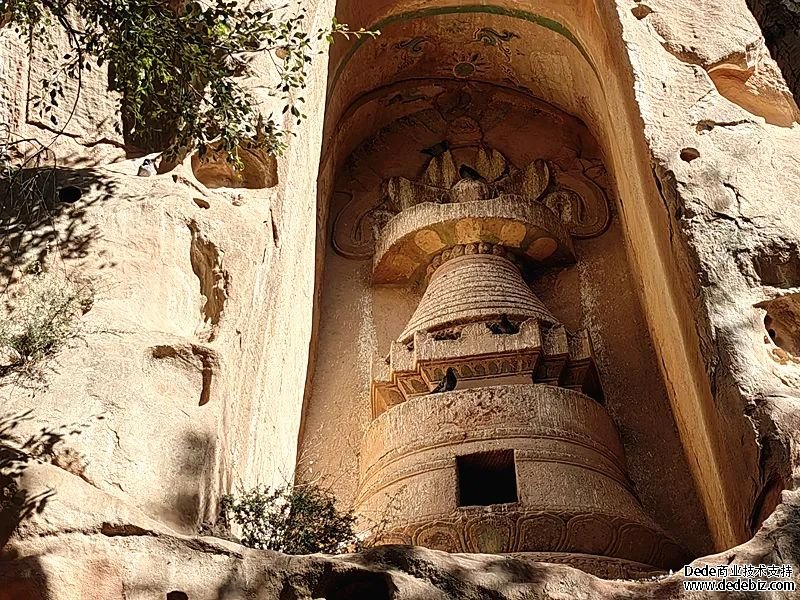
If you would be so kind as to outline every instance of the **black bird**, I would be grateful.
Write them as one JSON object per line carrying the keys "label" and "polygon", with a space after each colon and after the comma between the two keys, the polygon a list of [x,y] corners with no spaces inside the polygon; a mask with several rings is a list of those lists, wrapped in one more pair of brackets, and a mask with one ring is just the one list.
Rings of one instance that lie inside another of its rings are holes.
{"label": "black bird", "polygon": [[466,179],[478,181],[484,181],[484,178],[474,169],[463,163],[459,168],[459,174],[462,179]]}
{"label": "black bird", "polygon": [[449,144],[447,140],[442,141],[430,147],[422,149],[421,152],[422,153],[432,157],[436,157],[439,156],[448,150],[449,150]]}
{"label": "black bird", "polygon": [[519,327],[509,320],[508,315],[502,314],[498,323],[490,323],[489,328],[493,334],[515,334],[519,332]]}
{"label": "black bird", "polygon": [[499,322],[499,326],[502,333],[507,334],[514,334],[519,332],[519,328],[516,324],[509,320],[508,316],[506,314],[502,314]]}
{"label": "black bird", "polygon": [[452,367],[447,367],[446,373],[444,377],[439,383],[431,392],[431,394],[447,392],[454,390],[457,384],[457,378],[454,371]]}

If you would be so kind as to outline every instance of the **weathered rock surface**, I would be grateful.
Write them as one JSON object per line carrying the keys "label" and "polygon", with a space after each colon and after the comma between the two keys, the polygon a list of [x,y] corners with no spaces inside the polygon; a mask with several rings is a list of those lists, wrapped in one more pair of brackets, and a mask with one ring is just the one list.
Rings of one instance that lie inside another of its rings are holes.
{"label": "weathered rock surface", "polygon": [[[199,184],[188,169],[148,178],[132,176],[140,161],[126,161],[102,168],[65,173],[60,185],[75,185],[84,191],[79,203],[57,205],[58,250],[52,247],[47,226],[5,238],[7,246],[23,248],[26,261],[54,253],[65,261],[67,271],[91,274],[96,291],[93,305],[82,321],[80,336],[44,367],[46,385],[31,385],[13,375],[0,379],[0,392],[5,412],[20,412],[35,407],[35,427],[45,424],[82,423],[94,416],[106,417],[68,443],[88,459],[85,476],[101,489],[126,497],[154,517],[188,533],[211,514],[222,485],[233,475],[222,464],[239,463],[237,477],[244,481],[272,471],[277,481],[293,458],[299,416],[310,327],[313,273],[302,267],[302,255],[312,256],[314,235],[299,224],[313,218],[313,202],[284,204],[272,189],[250,194],[243,205],[235,206],[236,193],[217,193]],[[273,309],[282,304],[293,309],[290,318]],[[273,361],[281,365],[276,376],[265,365]],[[296,241],[283,248],[281,235]]]}
{"label": "weathered rock surface", "polygon": [[[68,442],[73,451],[88,458],[84,475],[87,480],[184,533],[194,532],[200,523],[216,514],[216,501],[233,483],[280,482],[292,476],[312,325],[316,231],[316,185],[314,177],[295,177],[293,173],[316,173],[319,157],[325,56],[319,55],[320,71],[312,73],[307,91],[310,118],[278,165],[272,157],[248,157],[240,186],[231,179],[223,156],[217,167],[189,159],[167,173],[145,178],[136,176],[142,157],[126,159],[116,141],[99,135],[95,121],[116,118],[108,109],[107,76],[94,73],[83,82],[81,102],[69,129],[52,147],[61,159],[55,173],[54,188],[75,187],[79,198],[71,202],[58,202],[22,224],[0,218],[0,275],[4,281],[17,282],[26,266],[40,259],[62,272],[88,277],[95,291],[93,305],[82,320],[79,336],[44,367],[41,381],[11,375],[0,378],[0,402],[3,414],[35,409],[34,421],[22,425],[22,430],[84,422],[101,415],[105,418]],[[0,119],[21,135],[48,141],[53,138],[30,111],[20,110],[37,91],[35,75],[28,75],[26,50],[11,30],[0,30],[0,73],[9,74],[0,94]],[[323,4],[315,18],[326,24],[330,8]]]}

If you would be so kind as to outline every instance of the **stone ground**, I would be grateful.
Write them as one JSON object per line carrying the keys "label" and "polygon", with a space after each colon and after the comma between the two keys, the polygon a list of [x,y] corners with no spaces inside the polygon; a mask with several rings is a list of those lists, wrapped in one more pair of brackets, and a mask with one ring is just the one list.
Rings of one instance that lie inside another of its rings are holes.
{"label": "stone ground", "polygon": [[[180,535],[59,468],[38,463],[26,469],[23,484],[35,494],[52,486],[57,491],[41,512],[24,521],[0,554],[0,600],[188,599],[193,600],[450,600],[508,600],[673,599],[752,598],[776,600],[798,597],[792,593],[684,593],[681,574],[639,581],[603,580],[567,566],[534,562],[523,555],[450,554],[418,547],[382,546],[356,554],[291,556],[269,551],[252,550],[218,538]],[[752,540],[729,551],[694,561],[699,564],[791,564],[794,569],[794,581],[800,586],[800,492],[784,492],[783,502]]]}

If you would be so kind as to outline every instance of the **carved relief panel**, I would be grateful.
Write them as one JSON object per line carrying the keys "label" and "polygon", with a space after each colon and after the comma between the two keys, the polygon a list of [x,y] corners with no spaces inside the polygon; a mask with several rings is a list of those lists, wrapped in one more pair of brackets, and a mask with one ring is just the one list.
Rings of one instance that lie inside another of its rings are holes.
{"label": "carved relief panel", "polygon": [[[558,215],[572,236],[581,238],[598,236],[609,225],[610,211],[605,189],[605,172],[597,150],[580,123],[546,105],[536,106],[516,93],[473,83],[437,82],[403,90],[385,100],[385,108],[390,111],[403,107],[416,109],[383,129],[372,142],[356,150],[351,156],[336,186],[332,241],[335,251],[350,259],[367,259],[373,255],[376,236],[392,216],[418,203],[449,203],[491,199],[503,194],[517,194],[544,205]],[[503,147],[503,132],[516,127],[528,130],[533,138],[525,149]],[[401,151],[405,160],[381,152],[391,147],[393,152]],[[565,144],[545,144],[555,133]]]}

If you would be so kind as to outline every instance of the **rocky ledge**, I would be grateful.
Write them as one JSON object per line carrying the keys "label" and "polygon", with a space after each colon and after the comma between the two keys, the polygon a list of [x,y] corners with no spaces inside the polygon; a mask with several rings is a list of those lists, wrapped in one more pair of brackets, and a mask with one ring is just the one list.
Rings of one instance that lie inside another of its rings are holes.
{"label": "rocky ledge", "polygon": [[[381,546],[357,554],[292,556],[251,549],[218,538],[179,535],[129,505],[50,464],[36,464],[25,471],[24,488],[34,495],[55,484],[54,492],[42,511],[23,521],[9,537],[0,555],[0,600],[239,600],[252,599],[265,600],[544,600],[753,598],[788,599],[797,596],[790,592],[750,593],[684,592],[682,573],[635,581],[600,579],[573,567],[537,562],[523,555],[452,554],[411,546]],[[791,564],[795,581],[800,587],[800,492],[784,492],[782,503],[751,541],[717,555],[697,559],[696,563],[721,564]]]}

